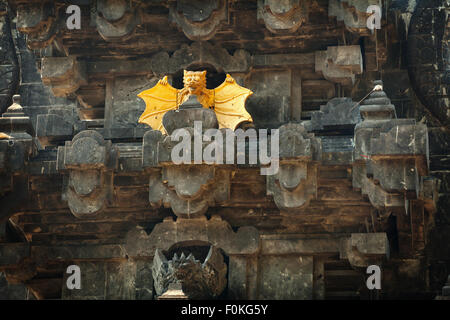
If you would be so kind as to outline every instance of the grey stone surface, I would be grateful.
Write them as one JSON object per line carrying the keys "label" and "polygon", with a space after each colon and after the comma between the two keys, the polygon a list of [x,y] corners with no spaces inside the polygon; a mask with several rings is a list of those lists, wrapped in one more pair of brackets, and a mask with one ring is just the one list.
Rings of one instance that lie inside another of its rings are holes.
{"label": "grey stone surface", "polygon": [[171,56],[166,52],[162,51],[152,56],[152,71],[156,74],[161,75],[172,74],[178,71],[185,69],[194,63],[199,64],[210,64],[217,70],[222,70],[227,73],[240,72],[247,72],[250,67],[250,54],[244,50],[236,50],[232,55],[225,49],[217,45],[213,45],[208,42],[193,42],[190,46],[182,45],[180,49],[174,52]]}
{"label": "grey stone surface", "polygon": [[71,141],[67,141],[65,147],[58,147],[57,170],[69,173],[68,186],[65,188],[64,193],[72,213],[78,217],[89,216],[98,213],[105,207],[106,203],[112,192],[112,172],[117,166],[119,156],[117,148],[113,147],[111,141],[105,141],[100,133],[90,130],[86,130],[76,135]]}
{"label": "grey stone surface", "polygon": [[262,20],[270,31],[274,33],[291,33],[297,31],[302,24],[308,20],[308,6],[310,5],[309,1],[301,1],[297,0],[289,1],[259,0],[258,1],[258,19]]}
{"label": "grey stone surface", "polygon": [[55,114],[48,114],[46,115],[37,115],[36,128],[36,136],[40,138],[40,141],[42,145],[49,143],[65,141],[66,139],[70,139],[73,134],[73,126],[71,123],[67,122],[61,117]]}
{"label": "grey stone surface", "polygon": [[338,21],[343,21],[346,27],[350,30],[354,32],[360,33],[365,31],[363,30],[367,28],[367,19],[369,15],[366,13],[366,9],[371,5],[376,5],[381,7],[381,3],[380,0],[329,0],[328,15],[331,16],[335,16]]}
{"label": "grey stone surface", "polygon": [[306,300],[313,298],[313,258],[309,256],[263,256],[261,263],[262,270],[261,271],[259,299]]}
{"label": "grey stone surface", "polygon": [[29,294],[27,289],[25,285],[21,284],[9,284],[6,279],[4,274],[0,272],[0,300],[29,300]]}
{"label": "grey stone surface", "polygon": [[194,121],[202,121],[202,130],[205,131],[208,129],[213,128],[217,129],[219,127],[216,116],[213,110],[209,109],[202,108],[198,109],[187,109],[189,110],[179,108],[181,109],[175,110],[171,110],[166,113],[163,117],[163,125],[166,130],[168,134],[172,134],[177,128],[194,127]]}
{"label": "grey stone surface", "polygon": [[276,128],[289,121],[291,86],[291,76],[288,70],[281,71],[275,70],[255,70],[245,82],[245,86],[252,90],[255,93],[247,99],[246,110],[250,113],[257,128]]}
{"label": "grey stone surface", "polygon": [[144,76],[133,76],[129,77],[118,77],[106,85],[111,87],[109,90],[107,87],[108,94],[110,94],[112,98],[105,102],[105,129],[114,128],[144,128],[148,130],[148,126],[144,124],[139,124],[138,119],[145,109],[145,105],[144,101],[136,96],[141,92],[155,85],[158,80],[157,78],[148,78]]}
{"label": "grey stone surface", "polygon": [[67,300],[130,300],[136,298],[136,289],[135,285],[136,273],[136,263],[130,262],[76,262],[80,269],[81,277],[81,289],[77,289],[69,290],[66,285],[67,279],[71,274],[64,273],[62,289],[62,299]]}
{"label": "grey stone surface", "polygon": [[51,88],[53,94],[57,97],[65,97],[77,91],[81,85],[87,85],[86,64],[81,61],[77,61],[77,57],[71,56],[67,57],[43,57],[41,64],[41,75],[43,83]]}
{"label": "grey stone surface", "polygon": [[290,123],[280,127],[279,160],[279,171],[273,175],[266,175],[267,186],[267,194],[273,196],[275,202],[279,209],[284,210],[294,210],[309,204],[309,201],[315,197],[317,192],[317,165],[314,161],[320,160],[321,154],[321,143],[320,139],[315,138],[313,134],[308,134],[303,125],[294,123]]}
{"label": "grey stone surface", "polygon": [[355,80],[355,75],[363,73],[363,62],[360,45],[353,45],[351,46],[340,46],[328,47],[326,51],[316,51],[315,58],[315,72],[321,72],[325,78],[330,81],[343,84],[353,84]]}
{"label": "grey stone surface", "polygon": [[315,131],[326,130],[345,129],[349,128],[351,129],[358,123],[362,121],[358,108],[356,108],[356,102],[353,102],[351,98],[334,98],[327,103],[327,104],[320,107],[320,111],[316,111],[311,114],[311,129]]}
{"label": "grey stone surface", "polygon": [[187,37],[191,40],[208,40],[212,38],[220,26],[222,21],[226,20],[227,16],[227,0],[211,0],[203,1],[193,0],[195,1],[180,0],[170,6],[169,16],[171,21],[177,23]]}
{"label": "grey stone surface", "polygon": [[145,231],[141,229],[132,230],[128,233],[124,247],[130,256],[153,256],[154,252],[157,248],[161,250],[168,250],[177,243],[193,241],[200,241],[209,243],[223,250],[227,255],[238,254],[252,254],[258,252],[259,240],[259,233],[255,227],[243,227],[234,233],[229,224],[218,217],[214,216],[209,221],[205,218],[189,219],[178,219],[174,221],[170,218],[155,226],[151,234],[147,235]]}
{"label": "grey stone surface", "polygon": [[372,264],[379,265],[383,262],[384,259],[389,258],[390,252],[388,239],[386,233],[353,233],[350,238],[341,240],[341,244],[340,259],[348,259],[351,265],[355,267],[366,267]]}
{"label": "grey stone surface", "polygon": [[0,113],[4,112],[10,105],[12,95],[14,94],[19,81],[19,67],[16,52],[13,41],[10,25],[10,20],[7,12],[7,8],[6,4],[1,4],[0,11],[0,31],[1,29],[0,44],[1,49],[0,52],[0,74],[2,75],[0,79]]}
{"label": "grey stone surface", "polygon": [[98,0],[97,3],[95,18],[95,23],[98,31],[102,38],[108,41],[115,41],[122,40],[133,32],[140,21],[140,17],[136,9],[135,5],[121,0],[117,1],[111,0]]}
{"label": "grey stone surface", "polygon": [[31,3],[29,7],[21,6],[17,9],[17,28],[19,31],[27,34],[27,45],[32,49],[44,48],[50,44],[54,40],[57,29],[57,24],[53,14],[55,11],[54,2],[41,2]]}

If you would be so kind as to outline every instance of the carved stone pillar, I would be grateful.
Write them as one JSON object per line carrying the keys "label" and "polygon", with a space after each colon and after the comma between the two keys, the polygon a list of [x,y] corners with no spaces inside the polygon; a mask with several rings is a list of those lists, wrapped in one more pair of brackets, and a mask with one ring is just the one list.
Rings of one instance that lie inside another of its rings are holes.
{"label": "carved stone pillar", "polygon": [[68,204],[71,211],[77,218],[88,217],[100,212],[106,205],[112,194],[113,182],[113,170],[117,167],[118,155],[118,150],[112,146],[111,140],[105,141],[101,135],[95,131],[87,130],[79,133],[70,141],[66,142],[65,146],[58,148],[57,170],[68,173],[68,178],[63,195]]}
{"label": "carved stone pillar", "polygon": [[278,172],[274,175],[267,175],[267,194],[272,195],[276,204],[280,210],[289,210],[296,209],[308,205],[310,200],[317,196],[317,173],[318,161],[321,156],[321,144],[320,139],[314,137],[314,134],[308,134],[305,128],[300,124],[291,123],[284,125],[279,128],[280,140],[280,164]]}
{"label": "carved stone pillar", "polygon": [[[208,207],[225,201],[229,199],[230,179],[230,169],[223,166],[219,167],[213,164],[209,164],[203,161],[196,162],[197,157],[203,155],[203,151],[209,143],[203,141],[203,132],[209,128],[217,128],[218,124],[214,111],[203,108],[195,108],[193,109],[184,109],[168,112],[164,115],[163,123],[169,135],[162,135],[160,131],[151,130],[144,135],[143,144],[143,166],[150,174],[150,185],[149,200],[152,205],[170,207],[177,216],[192,217],[202,215],[207,211]],[[172,141],[174,131],[179,127],[184,128],[189,135],[190,164],[175,164],[172,160],[172,149],[180,142]],[[202,123],[202,131],[194,132],[194,120]],[[195,149],[198,144],[199,150]]]}
{"label": "carved stone pillar", "polygon": [[[428,137],[426,125],[416,123],[414,119],[396,119],[395,107],[391,104],[384,91],[377,91],[372,93],[359,109],[364,121],[355,127],[355,144],[353,170],[353,187],[360,188],[363,194],[367,194],[372,204],[378,208],[408,206],[407,199],[417,199],[421,189],[421,181],[428,173]],[[376,85],[382,82],[375,82]]]}

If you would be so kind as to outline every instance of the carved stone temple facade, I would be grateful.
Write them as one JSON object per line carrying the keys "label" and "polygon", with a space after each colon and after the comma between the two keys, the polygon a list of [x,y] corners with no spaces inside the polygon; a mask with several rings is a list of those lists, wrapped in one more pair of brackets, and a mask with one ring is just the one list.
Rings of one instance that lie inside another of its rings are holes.
{"label": "carved stone temple facade", "polygon": [[[450,29],[448,0],[150,0],[8,0],[0,2],[0,299],[396,299],[448,297],[450,266]],[[215,127],[214,113],[206,115],[207,109],[186,109],[166,114],[171,128],[164,134],[138,121],[146,106],[138,94],[156,85],[164,76],[175,89],[183,89],[183,70],[207,71],[207,89],[218,88],[229,74],[237,83],[253,92],[244,105],[254,122],[244,129],[279,129],[279,171],[274,175],[260,175],[261,164],[175,164],[170,161],[171,136],[176,128],[192,127],[192,119],[202,120],[205,127]],[[369,290],[366,284],[370,264],[381,268],[381,289]],[[69,289],[67,267],[77,265],[81,275],[81,289]],[[380,28],[368,28],[368,6],[381,7]],[[66,12],[69,4],[79,8],[79,28],[69,28],[68,19],[77,19],[77,10]]]}

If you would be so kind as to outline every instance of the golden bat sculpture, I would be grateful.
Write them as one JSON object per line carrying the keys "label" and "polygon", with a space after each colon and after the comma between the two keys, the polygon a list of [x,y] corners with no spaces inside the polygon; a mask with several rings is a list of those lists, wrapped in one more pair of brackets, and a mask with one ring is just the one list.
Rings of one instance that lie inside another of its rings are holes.
{"label": "golden bat sculpture", "polygon": [[162,79],[153,87],[137,95],[146,102],[146,109],[140,117],[138,122],[147,124],[156,130],[166,133],[162,123],[163,116],[167,111],[178,109],[191,95],[195,94],[201,104],[205,108],[209,108],[214,110],[219,124],[219,128],[229,128],[233,130],[242,122],[253,122],[251,115],[245,110],[245,103],[248,97],[254,93],[252,91],[237,84],[235,81],[228,73],[224,82],[218,87],[214,89],[206,89],[206,71],[188,71],[184,70],[184,75],[183,79],[184,89],[176,89],[169,84],[166,76]]}

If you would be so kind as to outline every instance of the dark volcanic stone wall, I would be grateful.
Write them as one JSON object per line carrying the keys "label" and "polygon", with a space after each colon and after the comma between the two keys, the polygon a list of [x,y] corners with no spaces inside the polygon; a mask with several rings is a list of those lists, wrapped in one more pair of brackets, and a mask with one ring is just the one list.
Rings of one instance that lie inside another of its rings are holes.
{"label": "dark volcanic stone wall", "polygon": [[[315,239],[316,235],[363,234],[386,233],[391,245],[391,255],[384,271],[383,298],[435,298],[450,273],[450,142],[448,97],[449,77],[449,0],[392,0],[382,30],[372,33],[357,33],[335,17],[327,14],[329,0],[317,0],[309,22],[293,34],[275,35],[256,17],[257,1],[230,1],[230,17],[211,39],[193,42],[173,23],[168,23],[169,7],[143,5],[142,16],[146,18],[133,34],[110,40],[87,20],[91,17],[84,11],[83,30],[70,32],[64,29],[64,7],[60,7],[59,21],[61,25],[58,46],[37,45],[32,36],[17,32],[0,0],[0,112],[9,105],[12,94],[20,93],[25,114],[30,117],[38,153],[27,164],[30,173],[26,181],[30,189],[29,205],[11,218],[24,230],[28,244],[3,241],[0,227],[0,243],[13,244],[25,251],[29,243],[38,258],[53,254],[54,264],[42,261],[38,271],[28,270],[15,263],[14,270],[38,299],[114,298],[141,299],[154,297],[150,263],[155,243],[151,235],[155,228],[173,228],[191,240],[199,236],[184,225],[172,222],[174,209],[150,208],[149,197],[155,178],[152,166],[146,164],[147,172],[142,171],[143,162],[150,162],[149,151],[155,150],[143,137],[149,127],[135,123],[145,105],[135,94],[152,86],[165,74],[174,86],[181,87],[183,68],[206,69],[222,81],[228,71],[237,81],[255,92],[246,104],[257,128],[277,128],[289,122],[311,121],[322,139],[323,153],[331,157],[319,166],[308,164],[307,174],[318,195],[303,208],[284,212],[268,192],[266,178],[247,168],[241,168],[232,174],[229,201],[222,205],[210,204],[207,216],[223,219],[234,229],[251,227],[261,233],[267,252],[260,257],[243,258],[240,251],[230,253],[229,297],[292,298],[332,297],[332,286],[337,287],[335,294],[341,294],[342,284],[324,283],[333,273],[357,278],[355,283],[365,288],[365,282],[360,280],[365,270],[357,270],[342,258],[336,239]],[[373,214],[380,214],[352,182],[355,170],[348,160],[333,162],[332,153],[336,150],[353,159],[353,127],[360,119],[354,121],[338,128],[317,129],[326,121],[312,115],[328,116],[332,113],[344,112],[339,99],[348,99],[348,103],[359,101],[374,87],[373,80],[381,80],[399,118],[412,118],[428,127],[430,154],[430,175],[441,179],[437,212],[423,210],[423,198],[414,200],[430,225],[412,220],[413,209],[403,208],[403,203],[376,221]],[[108,209],[99,216],[83,220],[72,215],[67,205],[67,183],[71,173],[84,185],[95,165],[105,165],[104,183],[96,185],[102,192],[99,202]],[[345,74],[346,68],[362,67],[352,80],[341,81],[332,73],[326,74],[318,57],[328,56],[338,45],[344,57],[349,47],[361,48],[361,63],[341,68],[337,65],[339,75]],[[82,284],[102,283],[85,292],[69,292],[61,285],[66,279],[65,268],[74,257],[80,259],[106,259],[100,262],[87,262],[82,266],[87,272]],[[96,148],[89,144],[79,152],[80,161],[65,169],[62,155],[73,146],[66,145],[78,133],[88,129],[86,135],[99,142]],[[115,169],[100,161],[87,170],[81,158],[90,151],[107,145],[108,155],[117,160]],[[27,293],[23,286],[7,284],[5,276],[0,273],[0,298],[26,299]],[[150,261],[129,264],[127,259],[138,256],[134,247],[146,249],[142,256]],[[336,246],[330,259],[310,254],[329,247],[330,243]],[[214,194],[222,176],[218,174],[202,192]],[[128,242],[132,245],[124,251],[122,244],[127,241],[136,226],[137,236]],[[74,74],[80,77],[74,92],[70,82]],[[193,228],[197,234],[204,222],[194,220]],[[57,98],[51,93],[60,93],[67,89],[66,98]],[[298,241],[300,249],[290,250],[291,242]],[[299,269],[307,276],[292,280]],[[64,77],[53,74],[51,70],[64,71]],[[286,266],[289,279],[280,272]],[[295,240],[298,235],[312,238]],[[88,1],[81,1],[86,12]],[[231,236],[224,235],[228,246]],[[292,128],[292,135],[302,136]],[[300,264],[295,255],[304,259]],[[34,43],[34,51],[27,48]]]}
{"label": "dark volcanic stone wall", "polygon": [[428,278],[429,291],[439,293],[450,272],[450,132],[449,122],[450,118],[449,93],[450,89],[450,51],[449,46],[450,26],[449,22],[450,2],[445,0],[425,0],[417,1],[416,7],[412,1],[402,0],[396,0],[391,4],[389,20],[396,25],[396,34],[397,40],[393,41],[390,47],[388,60],[383,69],[383,78],[386,91],[391,98],[396,107],[398,116],[404,118],[414,118],[418,121],[426,123],[428,127],[430,151],[430,174],[440,179],[439,198],[433,224],[427,226],[429,230],[429,237],[426,241],[424,273],[422,278]]}
{"label": "dark volcanic stone wall", "polygon": [[6,4],[0,1],[0,76],[0,112],[4,112],[11,103],[12,95],[16,92],[19,79],[19,67],[10,26],[10,18],[8,13]]}

